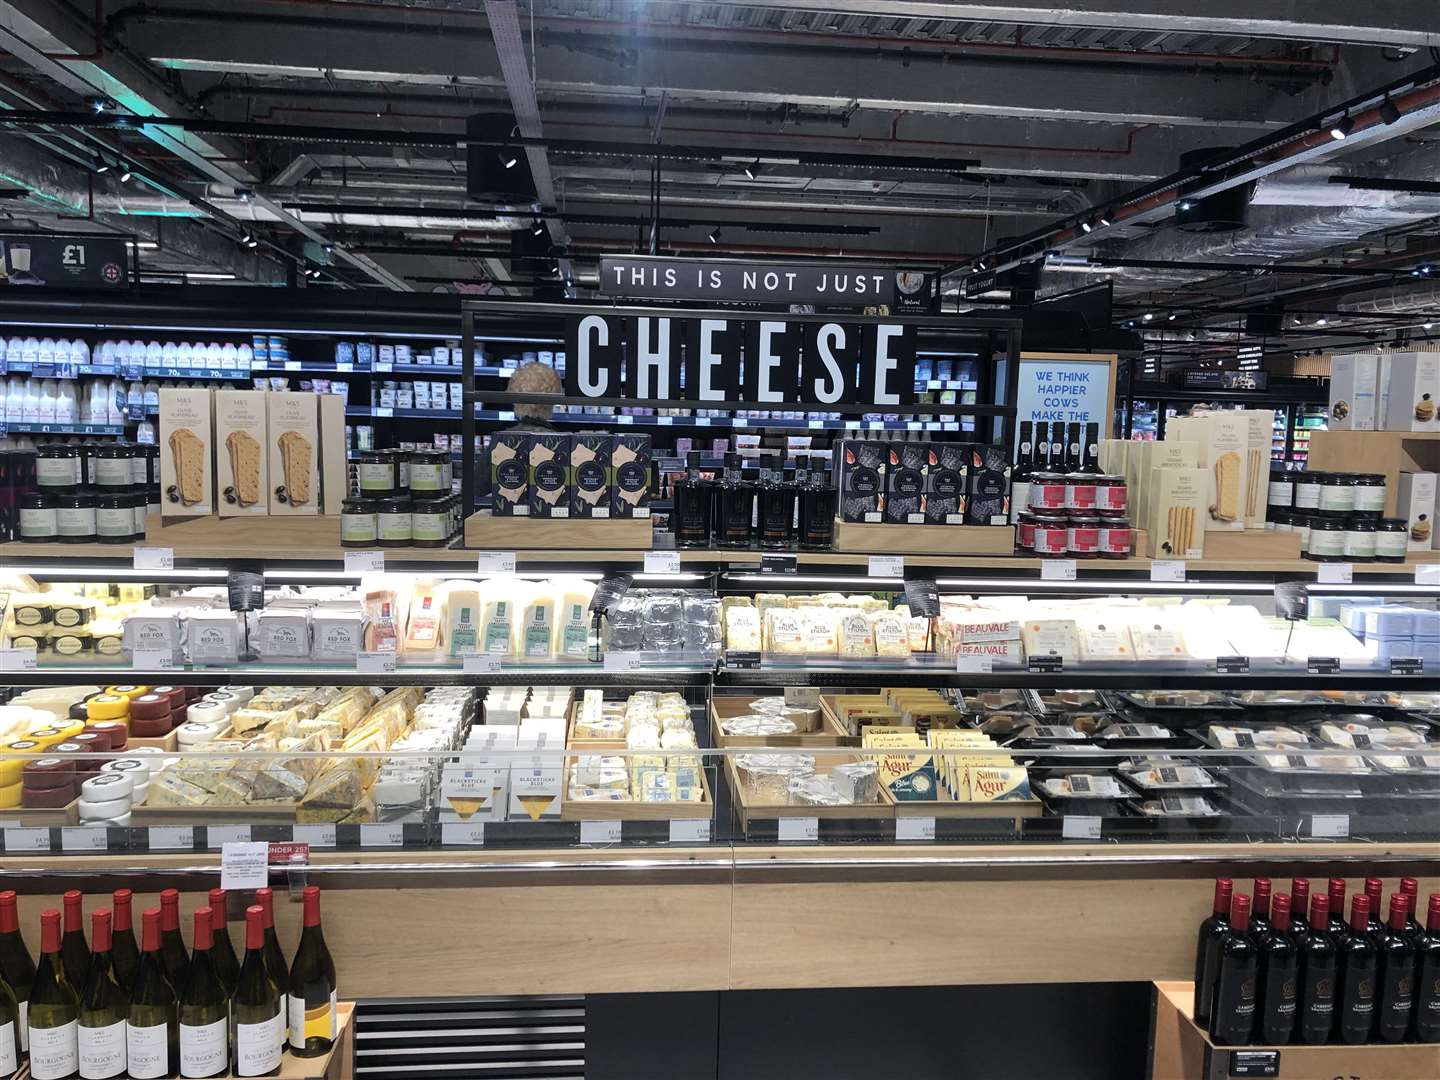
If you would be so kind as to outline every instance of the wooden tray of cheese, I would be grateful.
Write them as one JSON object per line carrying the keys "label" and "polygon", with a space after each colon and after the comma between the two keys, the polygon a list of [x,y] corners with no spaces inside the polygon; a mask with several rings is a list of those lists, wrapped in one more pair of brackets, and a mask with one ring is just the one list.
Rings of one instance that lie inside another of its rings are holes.
{"label": "wooden tray of cheese", "polygon": [[[834,805],[818,805],[807,803],[771,801],[757,795],[743,779],[736,755],[727,755],[725,761],[726,774],[733,796],[735,808],[743,826],[748,829],[751,822],[784,818],[811,818],[863,820],[893,819],[895,815],[894,803],[881,798],[876,801]],[[860,760],[860,755],[837,749],[832,752],[817,752],[812,755],[816,772],[824,772],[836,765],[854,763]]]}

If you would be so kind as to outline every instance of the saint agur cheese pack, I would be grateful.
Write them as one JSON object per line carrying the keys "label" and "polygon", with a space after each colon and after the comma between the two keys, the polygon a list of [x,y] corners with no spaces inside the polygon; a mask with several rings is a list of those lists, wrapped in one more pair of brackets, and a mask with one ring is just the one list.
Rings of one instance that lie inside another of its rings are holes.
{"label": "saint agur cheese pack", "polygon": [[160,391],[160,425],[162,512],[163,516],[206,515],[214,512],[213,434],[212,421],[212,390],[165,388]]}
{"label": "saint agur cheese pack", "polygon": [[266,394],[267,420],[269,513],[273,515],[310,515],[319,513],[319,434],[316,394],[308,392],[270,392]]}
{"label": "saint agur cheese pack", "polygon": [[217,495],[217,507],[220,517],[268,514],[267,394],[263,391],[219,390],[214,392]]}

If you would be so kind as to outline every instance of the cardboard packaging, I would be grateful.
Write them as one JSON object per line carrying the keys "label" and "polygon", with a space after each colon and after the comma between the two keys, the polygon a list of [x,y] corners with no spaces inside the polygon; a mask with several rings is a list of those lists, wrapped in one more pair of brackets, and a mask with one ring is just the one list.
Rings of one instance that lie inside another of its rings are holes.
{"label": "cardboard packaging", "polygon": [[611,510],[611,461],[613,438],[609,433],[581,433],[573,436],[570,455],[571,471],[571,516],[578,518],[609,518]]}
{"label": "cardboard packaging", "polygon": [[529,445],[529,486],[528,495],[531,517],[544,518],[567,518],[570,514],[570,460],[571,438],[568,434],[535,433]]}
{"label": "cardboard packaging", "polygon": [[1188,559],[1203,557],[1209,489],[1208,471],[1201,468],[1162,468],[1152,469],[1149,482],[1151,511],[1147,524],[1152,557]]}
{"label": "cardboard packaging", "polygon": [[969,455],[967,446],[960,443],[932,443],[927,446],[926,494],[924,515],[926,524],[963,525],[969,497]]}
{"label": "cardboard packaging", "polygon": [[1379,354],[1372,352],[1336,354],[1331,359],[1331,377],[1327,426],[1332,430],[1376,430],[1381,415],[1379,411]]}
{"label": "cardboard packaging", "polygon": [[1131,504],[1135,509],[1135,521],[1144,522],[1149,520],[1149,482],[1151,468],[1196,468],[1198,463],[1199,449],[1195,441],[1175,438],[1161,442],[1149,441],[1133,443],[1125,458],[1125,474]]}
{"label": "cardboard packaging", "polygon": [[529,497],[529,455],[532,432],[502,431],[492,435],[490,449],[490,469],[492,500],[492,513],[496,516],[528,516],[530,512]]}
{"label": "cardboard packaging", "polygon": [[1248,448],[1245,459],[1246,476],[1245,527],[1249,529],[1265,529],[1270,467],[1274,437],[1275,410],[1253,409],[1239,413],[1248,421]]}
{"label": "cardboard packaging", "polygon": [[269,514],[268,485],[267,395],[265,391],[221,389],[214,392],[216,470],[218,494],[217,506],[220,517]]}
{"label": "cardboard packaging", "polygon": [[886,475],[888,460],[888,449],[885,443],[845,440],[838,448],[839,467],[837,475],[840,487],[840,515],[842,521],[877,523],[882,522],[887,494]]}
{"label": "cardboard packaging", "polygon": [[[1174,418],[1166,428],[1178,437],[1193,440],[1198,444],[1198,466],[1209,472],[1209,492],[1203,527],[1208,531],[1240,530],[1244,528],[1248,494],[1249,421],[1237,413],[1216,413],[1198,417]],[[1264,476],[1268,492],[1268,467]]]}
{"label": "cardboard packaging", "polygon": [[269,487],[269,513],[273,515],[318,515],[320,494],[318,409],[314,392],[282,392],[267,392],[267,424]]}
{"label": "cardboard packaging", "polygon": [[970,493],[965,512],[966,525],[1004,525],[1009,523],[1010,517],[1009,503],[1011,466],[1004,448],[985,445],[970,445]]}
{"label": "cardboard packaging", "polygon": [[625,433],[611,435],[611,516],[617,518],[650,518],[650,478],[652,457],[650,435]]}
{"label": "cardboard packaging", "polygon": [[928,467],[928,453],[925,444],[911,442],[887,444],[886,497],[882,520],[888,523],[924,524],[926,520],[925,510]]}
{"label": "cardboard packaging", "polygon": [[339,516],[344,499],[350,495],[347,444],[345,433],[345,396],[338,394],[317,395],[320,432],[321,512],[327,516]]}
{"label": "cardboard packaging", "polygon": [[1404,431],[1440,431],[1440,382],[1440,353],[1424,352],[1396,353],[1388,355],[1388,382],[1386,392],[1386,408],[1385,429]]}
{"label": "cardboard packaging", "polygon": [[1398,476],[1396,502],[1396,516],[1406,519],[1409,525],[1408,538],[1408,550],[1430,550],[1436,541],[1437,531],[1434,526],[1434,519],[1437,507],[1437,488],[1440,484],[1440,474],[1428,472],[1401,472]]}
{"label": "cardboard packaging", "polygon": [[160,419],[159,434],[161,469],[161,513],[166,516],[197,516],[212,514],[215,508],[213,456],[212,391],[205,389],[162,388],[160,392]]}

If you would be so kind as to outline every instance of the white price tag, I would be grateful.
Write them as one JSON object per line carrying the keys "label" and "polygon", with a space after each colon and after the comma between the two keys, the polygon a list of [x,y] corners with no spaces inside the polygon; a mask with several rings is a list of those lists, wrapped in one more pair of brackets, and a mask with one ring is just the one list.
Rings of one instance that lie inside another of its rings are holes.
{"label": "white price tag", "polygon": [[958,673],[977,674],[989,674],[993,672],[993,657],[989,656],[956,654],[956,669]]}
{"label": "white price tag", "polygon": [[618,820],[582,821],[580,823],[580,844],[610,844],[622,842],[622,823]]}
{"label": "white price tag", "polygon": [[397,668],[397,654],[393,652],[359,652],[356,658],[356,671],[361,673],[380,674],[387,674],[394,673]]}
{"label": "white price tag", "polygon": [[385,569],[385,556],[383,551],[346,551],[344,555],[344,568],[346,573],[383,573]]}
{"label": "white price tag", "polygon": [[485,674],[501,671],[503,658],[501,654],[495,653],[467,653],[462,656],[463,673],[468,674]]}
{"label": "white price tag", "polygon": [[337,830],[335,824],[309,824],[292,826],[292,840],[298,843],[308,843],[312,848],[323,847],[335,848],[337,840]]}
{"label": "white price tag", "polygon": [[643,667],[641,654],[633,652],[619,652],[607,651],[603,660],[603,669],[607,672],[629,672],[639,670]]}
{"label": "white price tag", "polygon": [[817,420],[813,419],[808,421],[808,429],[824,429],[824,420]]}
{"label": "white price tag", "polygon": [[67,826],[61,828],[62,851],[105,851],[107,847],[107,828],[103,826]]}
{"label": "white price tag", "polygon": [[[268,883],[269,867],[269,845],[265,842],[251,842],[247,840],[242,842],[226,842],[221,845],[221,888],[227,890],[251,890],[266,887]],[[207,830],[213,833],[213,827]]]}
{"label": "white price tag", "polygon": [[38,664],[36,648],[32,646],[23,648],[8,648],[0,649],[0,671],[18,671],[33,670],[37,668]]}
{"label": "white price tag", "polygon": [[212,825],[206,827],[206,839],[207,847],[211,849],[220,848],[227,844],[234,843],[246,843],[250,841],[252,828],[248,825]]}
{"label": "white price tag", "polygon": [[517,560],[515,552],[495,551],[479,551],[477,555],[478,569],[479,573],[515,573]]}
{"label": "white price tag", "polygon": [[48,828],[20,827],[22,828],[6,828],[3,833],[6,853],[29,851],[50,851],[50,836]]}
{"label": "white price tag", "polygon": [[1155,582],[1182,582],[1186,580],[1187,567],[1185,561],[1165,560],[1158,560],[1151,563],[1150,572],[1150,581]]}
{"label": "white price tag", "polygon": [[403,847],[403,825],[399,823],[361,823],[360,828],[360,847]]}
{"label": "white price tag", "polygon": [[1353,582],[1353,563],[1322,563],[1317,566],[1317,582],[1321,584],[1349,584]]}
{"label": "white price tag", "polygon": [[1049,581],[1075,581],[1077,576],[1077,564],[1075,559],[1046,559],[1041,561],[1041,579]]}
{"label": "white price tag", "polygon": [[1062,838],[1080,840],[1100,840],[1102,833],[1102,818],[1095,816],[1065,815],[1062,820]]}
{"label": "white price tag", "polygon": [[695,819],[672,819],[669,824],[669,843],[708,843],[711,838],[711,820],[707,818]]}
{"label": "white price tag", "polygon": [[893,555],[889,556],[869,556],[868,561],[868,577],[878,577],[895,578],[904,576],[905,561],[903,556]]}
{"label": "white price tag", "polygon": [[180,826],[158,827],[151,826],[147,830],[148,849],[152,851],[165,850],[191,850],[194,845],[194,826]]}
{"label": "white price tag", "polygon": [[784,843],[810,843],[817,842],[819,837],[819,822],[817,817],[809,817],[797,818],[786,817],[778,819],[778,841]]}
{"label": "white price tag", "polygon": [[170,669],[174,667],[174,657],[171,649],[135,649],[132,653],[132,669],[144,671]]}
{"label": "white price tag", "polygon": [[644,555],[644,573],[649,574],[679,574],[681,565],[680,554],[675,551],[662,551],[660,552],[649,552]]}
{"label": "white price tag", "polygon": [[379,418],[388,418],[393,416],[393,407],[385,407],[377,406],[372,409],[372,416]]}
{"label": "white price tag", "polygon": [[133,551],[133,568],[143,570],[174,570],[174,556],[172,548],[152,547],[135,547]]}
{"label": "white price tag", "polygon": [[1350,821],[1349,815],[1341,814],[1318,814],[1311,817],[1311,838],[1345,839],[1349,837]]}
{"label": "white price tag", "polygon": [[635,422],[635,418],[633,414],[621,414],[621,415],[614,417],[616,423],[622,425],[633,425]]}
{"label": "white price tag", "polygon": [[1420,563],[1415,566],[1414,577],[1415,583],[1421,585],[1440,585],[1440,562],[1433,563]]}
{"label": "white price tag", "polygon": [[896,821],[895,840],[900,841],[933,841],[936,837],[936,819],[932,817],[898,817]]}
{"label": "white price tag", "polygon": [[442,844],[447,845],[483,846],[485,822],[481,821],[472,821],[468,822],[442,822],[441,833]]}
{"label": "white price tag", "polygon": [[335,364],[335,370],[341,372],[351,372],[354,370],[354,366],[353,362],[343,361],[337,361]]}

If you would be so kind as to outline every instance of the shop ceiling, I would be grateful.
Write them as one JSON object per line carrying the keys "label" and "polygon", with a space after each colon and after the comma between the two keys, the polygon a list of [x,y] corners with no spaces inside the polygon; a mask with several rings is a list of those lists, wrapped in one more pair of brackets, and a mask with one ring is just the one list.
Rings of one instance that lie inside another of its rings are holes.
{"label": "shop ceiling", "polygon": [[[1123,317],[1163,324],[1172,346],[1219,357],[1232,352],[1247,311],[1284,308],[1289,348],[1362,326],[1387,336],[1440,314],[1440,284],[1409,272],[1440,258],[1440,192],[1365,183],[1440,176],[1440,114],[1425,96],[1402,116],[1324,144],[1256,176],[1247,229],[1212,234],[1177,231],[1172,198],[1101,227],[1099,219],[1178,175],[1183,153],[1218,147],[1285,146],[1339,105],[1375,108],[1373,92],[1421,73],[1440,56],[1440,27],[1431,5],[1389,0],[1257,4],[1240,0],[991,4],[777,0],[717,5],[650,0],[146,0],[0,0],[0,122],[1,228],[115,229],[137,237],[146,275],[233,274],[236,282],[474,289],[480,281],[523,293],[535,282],[510,264],[512,233],[542,240],[555,283],[584,292],[602,252],[861,258],[948,270],[951,290],[982,261],[1015,261],[1014,238],[1041,237],[1039,256],[1053,249],[1041,294],[1112,278]],[[465,118],[481,112],[513,116],[513,137],[495,151],[522,155],[535,182],[533,197],[504,202],[466,198]],[[1272,262],[1355,268],[1355,276],[1257,271]]]}

